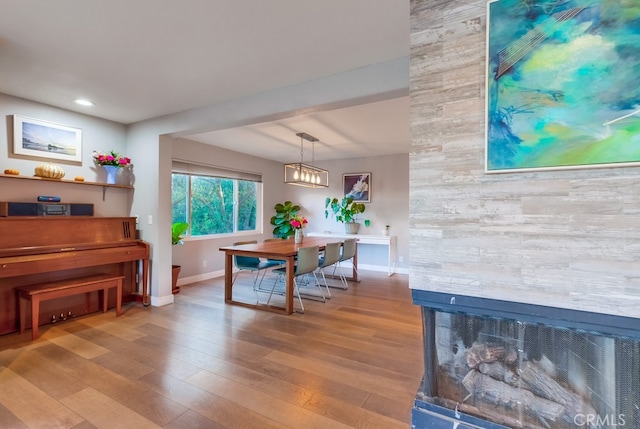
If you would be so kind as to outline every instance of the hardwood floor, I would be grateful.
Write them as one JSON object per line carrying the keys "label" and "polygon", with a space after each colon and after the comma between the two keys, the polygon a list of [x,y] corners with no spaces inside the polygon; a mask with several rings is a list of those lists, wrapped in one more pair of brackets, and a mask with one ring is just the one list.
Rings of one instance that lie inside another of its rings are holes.
{"label": "hardwood floor", "polygon": [[[123,315],[116,319],[114,309],[41,327],[40,339],[31,342],[31,332],[0,336],[0,428],[168,428],[410,428],[410,411],[422,374],[421,325],[419,307],[412,304],[406,275],[387,276],[383,274],[363,271],[361,284],[351,284],[348,290],[331,289],[332,298],[323,303],[304,299],[305,313],[288,316],[223,304],[223,278],[182,286],[174,305],[157,308],[131,304],[123,306]],[[248,299],[255,299],[248,274],[239,277]]]}

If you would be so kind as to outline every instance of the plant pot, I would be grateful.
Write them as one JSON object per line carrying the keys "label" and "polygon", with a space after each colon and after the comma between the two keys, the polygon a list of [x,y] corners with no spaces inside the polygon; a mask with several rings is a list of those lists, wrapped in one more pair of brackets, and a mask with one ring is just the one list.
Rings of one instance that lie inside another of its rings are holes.
{"label": "plant pot", "polygon": [[344,223],[345,227],[345,232],[348,234],[357,234],[360,226],[360,224],[355,222]]}
{"label": "plant pot", "polygon": [[172,294],[176,294],[180,292],[180,288],[177,284],[178,279],[180,271],[181,271],[181,266],[177,265],[172,265]]}

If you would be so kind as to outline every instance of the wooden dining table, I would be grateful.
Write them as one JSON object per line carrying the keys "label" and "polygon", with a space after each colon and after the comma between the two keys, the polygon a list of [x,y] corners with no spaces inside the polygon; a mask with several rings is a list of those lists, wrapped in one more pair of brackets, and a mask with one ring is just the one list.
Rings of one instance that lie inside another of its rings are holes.
{"label": "wooden dining table", "polygon": [[[225,252],[225,303],[277,312],[289,315],[293,313],[293,297],[295,261],[299,248],[317,246],[322,251],[327,243],[339,241],[334,238],[320,237],[304,237],[303,242],[299,244],[294,243],[293,239],[269,241],[259,243],[220,247],[219,250]],[[258,302],[254,304],[233,299],[233,255],[273,259],[285,261],[286,272],[285,277],[285,307],[263,304]],[[347,279],[357,280],[357,252],[353,260],[353,276]]]}

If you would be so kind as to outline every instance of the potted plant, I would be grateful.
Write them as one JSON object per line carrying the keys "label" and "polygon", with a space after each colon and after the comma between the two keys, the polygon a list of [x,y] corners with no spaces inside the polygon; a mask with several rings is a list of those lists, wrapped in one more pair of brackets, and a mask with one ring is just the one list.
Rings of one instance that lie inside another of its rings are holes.
{"label": "potted plant", "polygon": [[[366,207],[363,203],[359,203],[351,197],[344,197],[340,200],[336,198],[327,197],[325,201],[325,218],[328,218],[330,211],[332,212],[338,222],[344,223],[345,227],[345,232],[349,234],[357,234],[360,225],[357,221],[357,215],[365,212]],[[369,226],[370,222],[368,219],[364,221],[365,226]]]}
{"label": "potted plant", "polygon": [[[184,222],[176,222],[172,224],[172,245],[183,245],[183,234],[189,229],[189,224]],[[180,288],[177,284],[178,277],[181,270],[181,265],[172,265],[172,293],[174,294],[179,293]]]}
{"label": "potted plant", "polygon": [[275,237],[285,239],[295,234],[295,229],[291,226],[291,221],[300,209],[300,205],[295,205],[290,201],[286,201],[283,203],[279,203],[274,206],[276,213],[270,220],[271,225],[274,225],[273,234]]}

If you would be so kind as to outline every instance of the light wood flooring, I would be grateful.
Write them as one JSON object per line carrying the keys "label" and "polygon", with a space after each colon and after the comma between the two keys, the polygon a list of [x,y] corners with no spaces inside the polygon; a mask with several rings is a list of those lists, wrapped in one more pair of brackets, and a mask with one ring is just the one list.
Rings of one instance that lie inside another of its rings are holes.
{"label": "light wood flooring", "polygon": [[[333,298],[324,303],[304,299],[305,313],[288,316],[223,304],[223,278],[183,286],[173,305],[146,308],[139,304],[125,304],[122,316],[116,319],[114,310],[88,315],[41,327],[40,338],[32,342],[30,332],[0,336],[0,428],[109,428],[189,428],[410,428],[410,410],[422,376],[421,325],[419,307],[412,304],[406,275],[387,276],[381,273],[362,271],[362,283],[352,284],[348,290],[331,289]],[[249,274],[241,274],[240,279],[250,298]]]}

